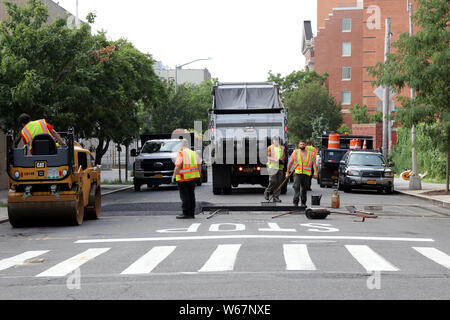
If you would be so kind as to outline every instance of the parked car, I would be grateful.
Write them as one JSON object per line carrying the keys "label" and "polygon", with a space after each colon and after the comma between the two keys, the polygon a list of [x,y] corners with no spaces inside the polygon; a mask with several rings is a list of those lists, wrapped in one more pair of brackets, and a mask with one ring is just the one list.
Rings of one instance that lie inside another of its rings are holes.
{"label": "parked car", "polygon": [[346,152],[339,164],[338,189],[347,192],[351,191],[353,189],[375,189],[380,193],[384,190],[388,194],[392,194],[394,189],[394,173],[391,168],[392,163],[388,164],[386,160],[379,151],[350,150]]}

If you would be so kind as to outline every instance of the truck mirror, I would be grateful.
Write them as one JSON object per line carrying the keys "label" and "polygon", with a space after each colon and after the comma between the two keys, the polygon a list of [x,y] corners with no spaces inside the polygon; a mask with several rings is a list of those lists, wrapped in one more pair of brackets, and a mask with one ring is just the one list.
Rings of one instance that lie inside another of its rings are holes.
{"label": "truck mirror", "polygon": [[340,165],[345,165],[345,161],[343,160],[341,160],[340,163]]}
{"label": "truck mirror", "polygon": [[130,154],[132,157],[136,157],[137,156],[137,152],[136,149],[131,149]]}

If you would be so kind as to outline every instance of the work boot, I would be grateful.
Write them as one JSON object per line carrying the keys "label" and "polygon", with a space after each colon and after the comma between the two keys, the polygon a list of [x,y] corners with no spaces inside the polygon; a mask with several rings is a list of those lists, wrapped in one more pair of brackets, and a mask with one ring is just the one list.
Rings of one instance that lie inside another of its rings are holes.
{"label": "work boot", "polygon": [[176,219],[194,219],[195,217],[195,216],[180,214],[182,215],[178,215],[177,214]]}
{"label": "work boot", "polygon": [[265,200],[269,200],[269,194],[266,192],[264,192],[264,196]]}
{"label": "work boot", "polygon": [[297,207],[298,207],[299,203],[297,202],[293,202],[294,206]]}

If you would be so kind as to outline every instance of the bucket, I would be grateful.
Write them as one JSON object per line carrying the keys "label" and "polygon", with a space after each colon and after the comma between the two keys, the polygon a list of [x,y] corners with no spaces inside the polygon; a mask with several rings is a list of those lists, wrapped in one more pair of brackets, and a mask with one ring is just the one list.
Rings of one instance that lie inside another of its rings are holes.
{"label": "bucket", "polygon": [[311,203],[312,205],[316,205],[320,206],[320,202],[322,195],[311,195]]}

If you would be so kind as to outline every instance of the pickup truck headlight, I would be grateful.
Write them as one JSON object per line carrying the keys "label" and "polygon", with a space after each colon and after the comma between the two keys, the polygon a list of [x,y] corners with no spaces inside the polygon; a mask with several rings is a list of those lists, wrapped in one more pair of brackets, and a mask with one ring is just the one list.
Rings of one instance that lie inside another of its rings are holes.
{"label": "pickup truck headlight", "polygon": [[395,174],[391,171],[385,171],[384,173],[384,177],[393,177],[394,175]]}
{"label": "pickup truck headlight", "polygon": [[139,170],[143,169],[141,167],[141,162],[143,161],[137,160],[135,162],[135,170]]}
{"label": "pickup truck headlight", "polygon": [[349,170],[348,172],[347,170],[347,175],[350,176],[360,176],[360,171],[354,170]]}

